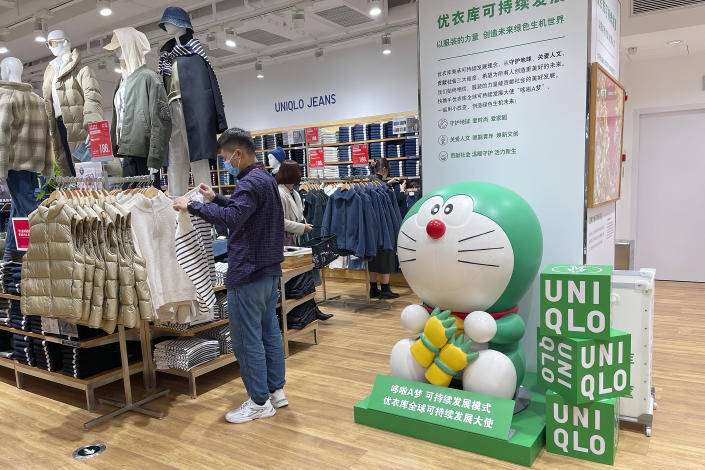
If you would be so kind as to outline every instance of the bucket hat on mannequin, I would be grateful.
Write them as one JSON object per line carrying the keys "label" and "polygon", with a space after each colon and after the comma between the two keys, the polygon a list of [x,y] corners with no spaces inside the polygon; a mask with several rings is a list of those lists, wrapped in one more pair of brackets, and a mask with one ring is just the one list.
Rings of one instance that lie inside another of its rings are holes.
{"label": "bucket hat on mannequin", "polygon": [[167,7],[164,12],[162,18],[158,24],[158,25],[162,30],[166,31],[164,24],[166,23],[170,23],[178,27],[186,28],[189,32],[193,33],[193,28],[189,16],[187,12],[181,8],[177,7]]}

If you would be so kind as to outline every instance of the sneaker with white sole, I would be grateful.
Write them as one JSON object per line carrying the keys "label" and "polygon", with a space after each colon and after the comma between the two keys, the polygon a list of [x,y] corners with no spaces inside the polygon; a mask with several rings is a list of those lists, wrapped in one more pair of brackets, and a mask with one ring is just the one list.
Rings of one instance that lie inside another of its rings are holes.
{"label": "sneaker with white sole", "polygon": [[273,416],[276,412],[269,399],[265,403],[264,405],[258,405],[251,399],[249,399],[241,405],[238,409],[230,411],[226,415],[226,420],[231,423],[237,423],[235,424],[243,423],[262,418],[267,418]]}
{"label": "sneaker with white sole", "polygon": [[280,408],[288,406],[289,402],[284,393],[283,389],[279,389],[275,391],[270,395],[270,400],[274,408]]}

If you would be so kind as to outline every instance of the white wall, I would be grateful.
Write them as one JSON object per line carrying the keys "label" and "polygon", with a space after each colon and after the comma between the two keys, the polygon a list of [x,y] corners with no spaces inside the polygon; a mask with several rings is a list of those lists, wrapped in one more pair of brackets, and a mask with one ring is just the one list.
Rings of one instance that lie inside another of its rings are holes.
{"label": "white wall", "polygon": [[[705,55],[695,55],[670,59],[638,62],[630,62],[628,57],[622,56],[622,82],[626,88],[628,95],[625,111],[624,144],[624,152],[627,157],[623,168],[622,197],[617,204],[617,239],[634,239],[635,235],[632,220],[632,206],[633,200],[634,166],[639,157],[634,152],[636,145],[634,131],[636,111],[652,108],[661,108],[700,104],[705,108],[705,91],[703,91],[703,78],[705,74]],[[655,191],[663,188],[654,188]]]}
{"label": "white wall", "polygon": [[[279,63],[264,63],[264,79],[256,79],[253,67],[243,70],[217,72],[225,105],[226,116],[230,127],[240,127],[250,130],[259,130],[409,111],[418,109],[417,87],[417,46],[416,33],[393,36],[393,53],[387,57],[380,53],[380,38],[376,36],[366,43],[358,44],[349,48],[326,51],[323,62],[316,61],[312,53]],[[293,111],[275,112],[275,102],[303,99],[307,106],[312,96],[336,94],[336,104]]]}

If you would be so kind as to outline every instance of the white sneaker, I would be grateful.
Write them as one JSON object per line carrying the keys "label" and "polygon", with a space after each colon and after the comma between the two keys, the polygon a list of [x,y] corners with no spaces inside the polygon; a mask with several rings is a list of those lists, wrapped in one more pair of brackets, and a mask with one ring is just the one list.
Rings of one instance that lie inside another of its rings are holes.
{"label": "white sneaker", "polygon": [[270,400],[274,408],[280,408],[288,406],[289,402],[284,393],[283,389],[278,389],[270,395]]}
{"label": "white sneaker", "polygon": [[264,405],[257,405],[252,399],[248,399],[240,408],[231,411],[226,414],[226,420],[231,423],[243,423],[251,421],[255,419],[266,418],[273,416],[276,412],[272,405],[270,400],[267,400]]}

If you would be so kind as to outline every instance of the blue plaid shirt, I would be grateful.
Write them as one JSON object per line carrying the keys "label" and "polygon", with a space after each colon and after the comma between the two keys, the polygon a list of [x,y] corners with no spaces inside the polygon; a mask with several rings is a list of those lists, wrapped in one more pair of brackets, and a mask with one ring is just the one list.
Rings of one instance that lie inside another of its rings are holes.
{"label": "blue plaid shirt", "polygon": [[284,241],[283,210],[276,181],[264,168],[261,163],[254,163],[238,174],[238,184],[230,198],[217,194],[212,202],[204,204],[192,201],[188,207],[190,213],[203,219],[210,223],[226,226],[230,232],[228,243],[228,266],[226,286],[230,288],[250,283],[267,276],[282,276],[281,265],[284,259],[283,252]]}

